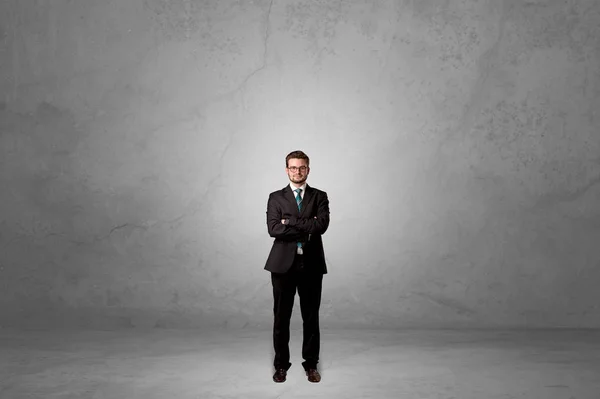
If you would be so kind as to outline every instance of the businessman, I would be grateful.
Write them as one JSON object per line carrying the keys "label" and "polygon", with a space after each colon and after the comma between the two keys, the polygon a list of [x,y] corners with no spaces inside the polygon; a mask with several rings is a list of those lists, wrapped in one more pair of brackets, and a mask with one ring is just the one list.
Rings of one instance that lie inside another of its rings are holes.
{"label": "businessman", "polygon": [[309,382],[317,383],[322,379],[317,368],[320,347],[319,309],[320,307],[323,275],[327,273],[322,237],[329,225],[329,202],[326,192],[307,185],[306,181],[310,172],[308,155],[301,151],[294,151],[286,156],[286,172],[290,183],[280,190],[271,193],[268,199],[266,216],[268,233],[274,240],[264,269],[271,272],[271,280],[273,289],[274,307],[273,343],[275,352],[273,381],[280,383],[286,381],[287,371],[291,367],[289,346],[290,334],[290,322],[296,289],[299,295],[303,329],[302,356],[304,360],[302,364]]}

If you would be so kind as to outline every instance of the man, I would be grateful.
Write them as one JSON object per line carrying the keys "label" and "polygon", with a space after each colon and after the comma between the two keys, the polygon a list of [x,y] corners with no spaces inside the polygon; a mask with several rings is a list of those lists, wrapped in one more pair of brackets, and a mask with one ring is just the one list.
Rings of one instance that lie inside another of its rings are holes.
{"label": "man", "polygon": [[305,183],[310,172],[308,156],[301,151],[294,151],[286,156],[286,172],[290,181],[284,188],[269,195],[267,206],[267,226],[269,235],[275,239],[264,269],[270,271],[273,290],[274,308],[273,342],[275,351],[273,380],[278,383],[286,381],[287,371],[291,366],[289,348],[290,332],[290,323],[296,288],[298,292],[303,323],[302,363],[309,382],[319,382],[321,377],[317,369],[320,346],[319,313],[323,275],[327,273],[322,237],[329,225],[329,202],[326,192],[314,188]]}

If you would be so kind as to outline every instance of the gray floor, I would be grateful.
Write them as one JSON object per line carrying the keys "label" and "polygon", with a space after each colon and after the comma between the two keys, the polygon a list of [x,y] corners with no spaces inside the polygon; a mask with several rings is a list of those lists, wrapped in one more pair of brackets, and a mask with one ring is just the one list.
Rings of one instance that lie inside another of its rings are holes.
{"label": "gray floor", "polygon": [[496,398],[595,399],[600,398],[600,331],[420,331],[322,330],[321,383],[309,383],[302,371],[300,352],[301,331],[294,329],[291,341],[292,365],[286,383],[276,384],[271,380],[271,331],[229,330],[218,331],[166,330],[140,331],[18,331],[0,330],[0,399],[38,398],[145,398],[247,398],[421,398],[492,399]]}

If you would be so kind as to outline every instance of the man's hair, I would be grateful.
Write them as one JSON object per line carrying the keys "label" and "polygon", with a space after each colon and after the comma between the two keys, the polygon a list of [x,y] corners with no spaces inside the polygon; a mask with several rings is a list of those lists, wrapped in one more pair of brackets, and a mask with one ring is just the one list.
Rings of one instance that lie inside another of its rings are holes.
{"label": "man's hair", "polygon": [[289,153],[286,157],[286,168],[289,166],[288,161],[293,158],[296,159],[305,159],[306,161],[307,167],[309,164],[309,157],[303,152],[299,150]]}

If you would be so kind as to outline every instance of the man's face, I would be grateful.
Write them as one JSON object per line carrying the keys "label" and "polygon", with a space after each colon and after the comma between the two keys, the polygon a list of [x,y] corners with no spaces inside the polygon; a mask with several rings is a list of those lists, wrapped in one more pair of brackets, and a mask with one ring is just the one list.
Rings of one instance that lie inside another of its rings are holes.
{"label": "man's face", "polygon": [[288,165],[286,171],[291,182],[301,186],[305,182],[310,171],[307,165],[306,160],[302,159],[297,159],[293,158],[288,160]]}

